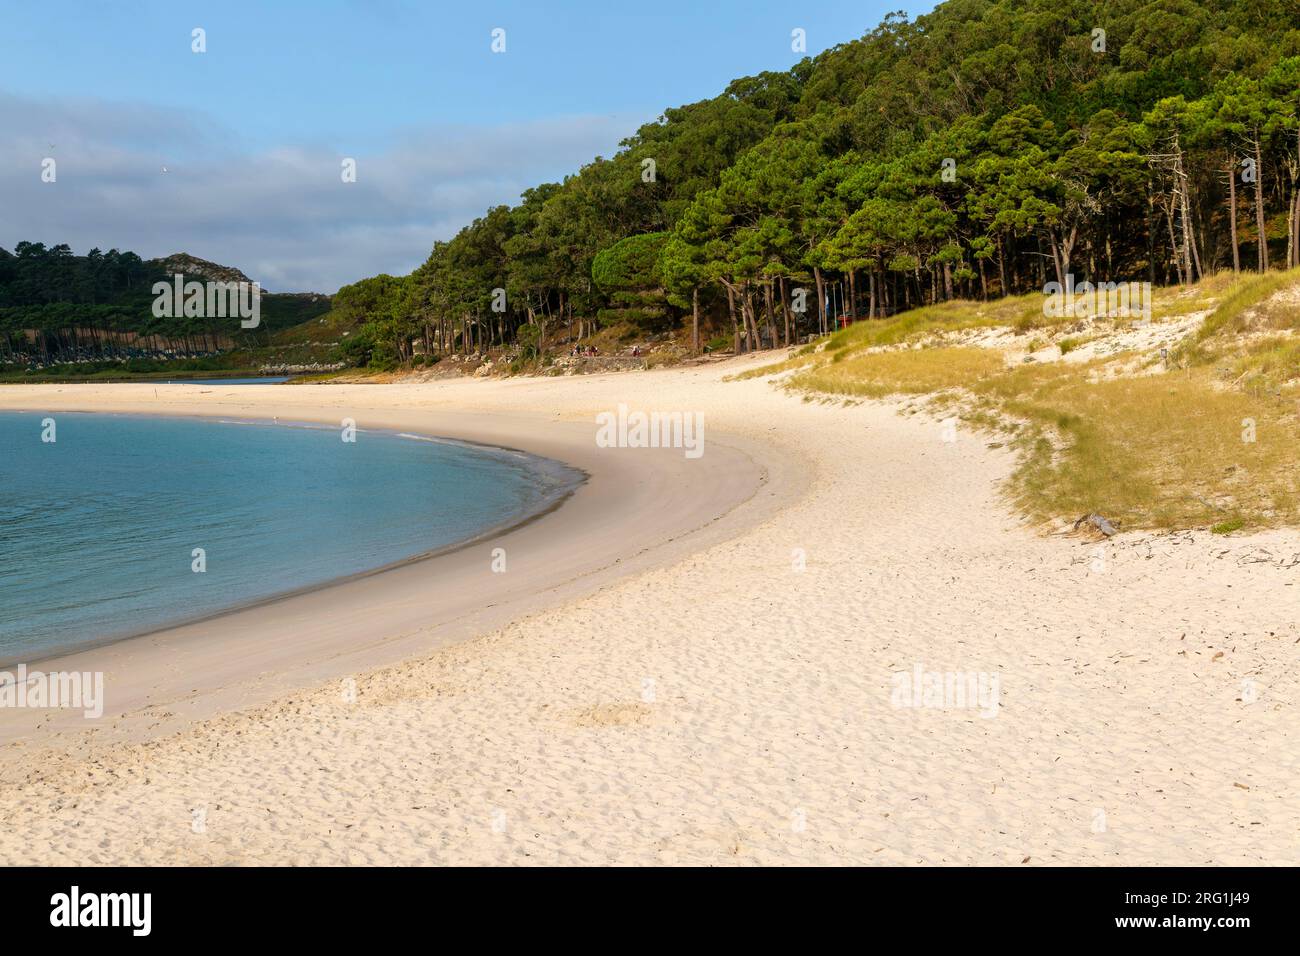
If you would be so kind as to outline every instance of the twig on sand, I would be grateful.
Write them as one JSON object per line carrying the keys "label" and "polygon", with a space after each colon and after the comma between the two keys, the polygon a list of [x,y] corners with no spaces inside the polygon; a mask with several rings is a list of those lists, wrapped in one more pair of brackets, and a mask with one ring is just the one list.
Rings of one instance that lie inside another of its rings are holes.
{"label": "twig on sand", "polygon": [[1104,535],[1108,537],[1112,536],[1117,533],[1117,529],[1104,517],[1098,514],[1095,513],[1081,516],[1074,524],[1074,530],[1078,530],[1080,526],[1086,522],[1092,525]]}

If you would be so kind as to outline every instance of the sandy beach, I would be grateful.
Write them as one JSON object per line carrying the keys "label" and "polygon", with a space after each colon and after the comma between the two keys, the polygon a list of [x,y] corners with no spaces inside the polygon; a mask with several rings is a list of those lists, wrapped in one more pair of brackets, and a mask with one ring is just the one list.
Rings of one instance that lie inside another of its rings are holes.
{"label": "sandy beach", "polygon": [[[493,540],[271,604],[40,663],[41,668],[105,671],[106,717],[12,711],[0,712],[0,861],[10,864],[1295,864],[1300,822],[1300,749],[1294,719],[1300,634],[1300,533],[1121,535],[1103,543],[1026,526],[999,495],[1014,462],[991,438],[964,431],[948,442],[939,423],[883,402],[809,402],[760,379],[725,381],[754,362],[567,378],[458,379],[421,384],[262,386],[49,385],[0,388],[0,408],[339,422],[504,444],[570,463],[591,477],[561,508]],[[705,452],[597,447],[595,416],[622,403],[634,409],[704,413]],[[970,674],[982,689],[977,706],[899,697],[911,674]],[[490,570],[491,548],[505,548],[508,571]]]}

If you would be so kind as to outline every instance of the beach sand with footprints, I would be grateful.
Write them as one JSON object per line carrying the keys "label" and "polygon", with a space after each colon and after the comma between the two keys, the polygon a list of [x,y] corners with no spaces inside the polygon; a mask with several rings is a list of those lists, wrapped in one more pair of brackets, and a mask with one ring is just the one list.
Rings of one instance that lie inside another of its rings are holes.
{"label": "beach sand with footprints", "polygon": [[[428,864],[1294,864],[1300,821],[1300,743],[1292,714],[1300,691],[1300,534],[1283,530],[1247,536],[1123,533],[1105,542],[1026,526],[999,495],[1014,459],[990,439],[964,429],[948,442],[939,422],[883,403],[809,402],[762,379],[725,381],[762,358],[647,373],[363,386],[228,386],[18,386],[0,391],[0,406],[53,413],[72,409],[333,421],[470,437],[570,460],[592,476],[568,503],[504,539],[173,631],[81,652],[75,665],[106,670],[104,719],[1,714],[0,857],[5,863]],[[622,403],[633,409],[704,413],[704,453],[597,446],[595,416]],[[509,569],[494,574],[489,552],[504,542]]]}

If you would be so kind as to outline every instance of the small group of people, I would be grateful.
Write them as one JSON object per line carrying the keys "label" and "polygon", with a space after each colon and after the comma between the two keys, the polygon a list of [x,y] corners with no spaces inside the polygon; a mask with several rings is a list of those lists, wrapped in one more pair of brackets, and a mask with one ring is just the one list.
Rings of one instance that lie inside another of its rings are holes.
{"label": "small group of people", "polygon": [[599,354],[597,349],[593,346],[589,346],[583,347],[575,344],[571,352],[571,356],[575,357],[584,356],[595,356]]}

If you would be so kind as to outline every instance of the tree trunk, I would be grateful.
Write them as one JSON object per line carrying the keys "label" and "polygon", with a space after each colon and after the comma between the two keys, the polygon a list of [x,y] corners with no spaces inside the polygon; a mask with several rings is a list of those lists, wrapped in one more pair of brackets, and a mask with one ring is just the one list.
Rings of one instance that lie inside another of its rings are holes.
{"label": "tree trunk", "polygon": [[1165,216],[1167,223],[1173,263],[1178,274],[1178,281],[1180,285],[1185,284],[1183,269],[1173,222],[1173,218],[1172,201],[1165,209]]}
{"label": "tree trunk", "polygon": [[1195,235],[1195,231],[1190,206],[1188,178],[1182,169],[1180,153],[1179,166],[1179,173],[1181,185],[1181,218],[1183,231],[1184,253],[1184,265],[1190,283],[1203,275]]}
{"label": "tree trunk", "polygon": [[751,344],[750,350],[761,350],[762,346],[761,338],[758,329],[756,311],[754,304],[754,295],[747,281],[742,292],[742,315],[746,322],[747,336]]}
{"label": "tree trunk", "polygon": [[1228,180],[1229,194],[1228,209],[1230,228],[1230,238],[1232,253],[1233,271],[1235,276],[1240,273],[1240,264],[1237,222],[1237,204],[1235,184],[1236,180],[1236,172],[1235,157],[1229,157]]}
{"label": "tree trunk", "polygon": [[[762,285],[763,309],[763,320],[767,327],[767,333],[770,339],[772,325],[771,316],[771,292],[769,282],[763,280]],[[756,308],[755,313],[755,322],[757,323],[759,319]],[[764,342],[760,334],[760,346]]]}
{"label": "tree trunk", "polygon": [[1148,281],[1155,285],[1156,281],[1155,262],[1155,252],[1156,248],[1155,231],[1156,227],[1154,223],[1155,211],[1155,195],[1148,182],[1147,191],[1147,231],[1148,247]]}
{"label": "tree trunk", "polygon": [[785,347],[790,348],[790,295],[788,287],[785,284],[785,276],[781,276],[779,290],[781,302],[781,319],[785,319],[785,338],[784,336]]}
{"label": "tree trunk", "polygon": [[1296,142],[1297,150],[1295,172],[1293,178],[1293,193],[1292,212],[1290,222],[1289,244],[1293,250],[1287,264],[1292,266],[1300,264],[1300,130],[1298,130]]}
{"label": "tree trunk", "polygon": [[1297,210],[1297,199],[1300,195],[1300,191],[1297,187],[1296,177],[1292,176],[1291,196],[1288,205],[1287,230],[1287,245],[1286,260],[1287,268],[1290,268],[1296,264],[1296,257],[1295,226]]}
{"label": "tree trunk", "polygon": [[1060,253],[1061,257],[1061,271],[1066,277],[1070,274],[1073,250],[1077,241],[1078,229],[1077,225],[1071,228],[1068,234],[1062,236]]}
{"label": "tree trunk", "polygon": [[696,286],[692,291],[692,311],[693,315],[692,338],[692,346],[694,354],[699,354],[700,350],[699,319],[699,290]]}
{"label": "tree trunk", "polygon": [[733,328],[733,352],[738,355],[741,351],[740,346],[740,329],[736,319],[735,298],[732,284],[724,282],[727,293],[729,313]]}
{"label": "tree trunk", "polygon": [[819,316],[818,327],[821,334],[827,333],[825,295],[824,280],[820,268],[815,266],[814,273],[818,304]]}
{"label": "tree trunk", "polygon": [[1188,178],[1184,170],[1183,155],[1178,137],[1176,133],[1172,141],[1173,155],[1174,201],[1178,208],[1182,240],[1180,269],[1189,284],[1196,280],[1193,270],[1192,249],[1193,239],[1189,212],[1188,187]]}
{"label": "tree trunk", "polygon": [[1006,267],[1006,256],[1003,236],[1000,232],[997,238],[998,254],[999,275],[1001,286],[1001,292],[1002,296],[1006,296],[1010,294]]}
{"label": "tree trunk", "polygon": [[1291,245],[1293,252],[1292,266],[1300,265],[1300,182],[1294,190],[1291,220]]}
{"label": "tree trunk", "polygon": [[1262,192],[1264,176],[1263,172],[1260,139],[1257,132],[1253,142],[1255,162],[1255,197],[1258,238],[1257,260],[1260,272],[1266,272],[1269,267],[1264,204]]}

